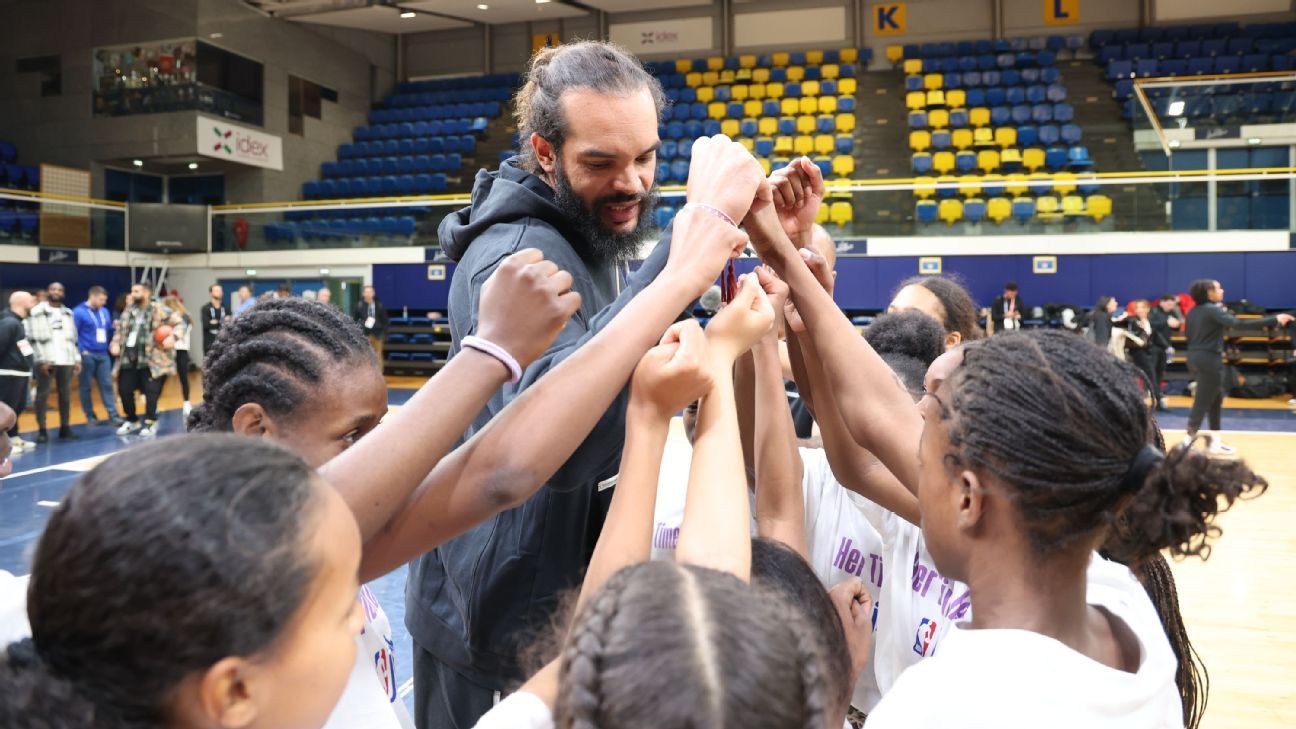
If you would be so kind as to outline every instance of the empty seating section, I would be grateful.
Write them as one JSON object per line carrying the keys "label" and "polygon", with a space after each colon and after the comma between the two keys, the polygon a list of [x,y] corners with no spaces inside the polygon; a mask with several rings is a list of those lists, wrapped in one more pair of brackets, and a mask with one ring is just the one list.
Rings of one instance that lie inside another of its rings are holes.
{"label": "empty seating section", "polygon": [[[35,242],[39,226],[39,215],[35,203],[0,199],[0,241],[19,239]],[[18,164],[18,148],[12,143],[0,141],[0,189],[30,191],[38,191],[40,187],[40,167]]]}
{"label": "empty seating section", "polygon": [[[1058,57],[1071,57],[1084,46],[1081,36],[1039,38],[898,46],[887,55],[903,71],[912,171],[924,185],[915,191],[915,219],[920,223],[992,222],[998,224],[1015,219],[1023,223],[1088,218],[1099,221],[1111,214],[1111,199],[1099,194],[1078,194],[1077,176],[1094,167],[1056,64]],[[1096,193],[1097,185],[1085,184],[1085,193]]]}
{"label": "empty seating section", "polygon": [[[1209,75],[1295,71],[1296,67],[1296,23],[1265,23],[1242,26],[1236,22],[1220,23],[1094,31],[1088,40],[1096,62],[1104,68],[1105,76],[1114,86],[1113,97],[1122,105],[1124,118],[1131,119],[1142,114],[1134,94],[1135,78],[1193,77]],[[1296,110],[1296,90],[1290,82],[1275,81],[1271,83],[1202,85],[1146,89],[1158,117],[1185,117],[1192,125],[1281,122],[1289,121]]]}
{"label": "empty seating section", "polygon": [[[663,141],[658,156],[657,182],[664,185],[686,183],[693,142],[696,138],[723,133],[745,145],[769,172],[784,165],[795,156],[809,156],[821,169],[826,179],[849,179],[857,168],[855,146],[857,74],[869,63],[871,51],[867,49],[847,49],[692,59],[647,63],[647,69],[661,81],[669,102],[658,133]],[[854,218],[849,201],[835,200],[821,206],[821,222],[844,225]],[[675,213],[668,200],[656,212],[658,224],[665,225]]]}

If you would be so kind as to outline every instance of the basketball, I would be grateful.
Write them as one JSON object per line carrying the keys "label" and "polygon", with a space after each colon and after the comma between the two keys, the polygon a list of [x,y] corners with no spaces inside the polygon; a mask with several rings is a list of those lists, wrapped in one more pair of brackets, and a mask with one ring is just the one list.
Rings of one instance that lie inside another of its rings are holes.
{"label": "basketball", "polygon": [[173,335],[173,327],[169,325],[162,325],[155,330],[154,335],[154,339],[157,345],[162,346],[166,339]]}

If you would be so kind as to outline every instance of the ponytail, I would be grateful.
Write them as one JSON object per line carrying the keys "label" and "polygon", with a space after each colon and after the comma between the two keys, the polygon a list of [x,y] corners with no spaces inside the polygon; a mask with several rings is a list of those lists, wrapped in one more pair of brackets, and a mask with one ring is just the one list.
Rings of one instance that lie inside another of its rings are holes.
{"label": "ponytail", "polygon": [[8,729],[78,729],[84,727],[99,729],[116,729],[123,726],[121,722],[109,719],[70,682],[55,674],[38,653],[32,640],[27,638],[7,646],[0,660],[0,725]]}

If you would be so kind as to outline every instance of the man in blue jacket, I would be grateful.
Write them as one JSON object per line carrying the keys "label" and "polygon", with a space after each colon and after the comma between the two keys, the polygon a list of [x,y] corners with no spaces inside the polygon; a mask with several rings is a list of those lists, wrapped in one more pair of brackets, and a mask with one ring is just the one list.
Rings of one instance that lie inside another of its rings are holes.
{"label": "man in blue jacket", "polygon": [[[630,55],[610,43],[582,42],[539,51],[514,102],[523,151],[493,172],[478,172],[470,206],[444,219],[438,233],[443,251],[457,263],[450,288],[449,313],[454,352],[465,336],[474,334],[482,285],[504,258],[522,248],[539,248],[547,259],[570,273],[583,304],[548,351],[491,399],[465,437],[472,435],[529,386],[591,339],[661,272],[670,255],[670,230],[634,274],[624,275],[649,229],[653,212],[659,117],[665,100],[659,83]],[[606,515],[624,438],[626,397],[623,391],[560,470],[524,505],[502,513],[412,562],[407,585],[406,623],[414,640],[415,719],[420,729],[470,729],[506,688],[523,678],[518,656],[525,645],[548,626],[559,595],[578,585]],[[724,219],[742,219],[756,196],[766,197],[754,182],[745,189],[733,176],[696,172],[689,189],[690,204]],[[642,324],[660,334],[691,302],[679,300],[677,308]],[[746,190],[745,202],[720,199],[738,189]],[[744,152],[757,180],[763,181],[759,166]],[[701,195],[695,187],[719,192]]]}
{"label": "man in blue jacket", "polygon": [[[73,311],[82,366],[79,378],[79,397],[88,423],[93,425],[109,422],[121,424],[112,385],[112,363],[107,350],[113,334],[113,316],[106,307],[108,296],[106,290],[99,286],[91,286],[87,300],[76,307]],[[107,417],[106,421],[99,419],[95,413],[91,391],[92,383],[97,383]]]}

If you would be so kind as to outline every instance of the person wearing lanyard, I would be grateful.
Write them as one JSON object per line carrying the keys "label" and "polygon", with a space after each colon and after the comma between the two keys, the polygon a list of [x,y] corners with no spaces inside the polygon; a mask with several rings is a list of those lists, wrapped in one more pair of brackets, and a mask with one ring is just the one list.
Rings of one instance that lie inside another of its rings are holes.
{"label": "person wearing lanyard", "polygon": [[[145,437],[156,435],[157,406],[159,397],[167,376],[176,373],[174,350],[176,338],[171,332],[159,340],[157,332],[165,325],[174,328],[182,325],[182,319],[172,311],[152,300],[152,286],[142,282],[132,286],[130,304],[122,314],[109,348],[110,353],[118,357],[119,378],[118,387],[126,422],[115,432],[121,436],[137,433]],[[146,406],[143,426],[136,414],[136,392],[144,391]]]}
{"label": "person wearing lanyard", "polygon": [[210,301],[200,309],[200,317],[203,323],[202,329],[203,335],[203,350],[204,356],[210,350],[221,330],[230,319],[229,313],[223,301],[223,288],[219,283],[209,286]]}
{"label": "person wearing lanyard", "polygon": [[[104,287],[92,286],[87,299],[76,307],[73,312],[82,367],[79,379],[79,392],[81,404],[88,423],[94,425],[110,422],[118,424],[122,422],[116,406],[116,399],[112,386],[112,363],[107,349],[114,329],[112,318],[106,307],[108,296]],[[99,419],[95,413],[91,389],[96,382],[107,416],[106,420]]]}
{"label": "person wearing lanyard", "polygon": [[78,353],[77,331],[72,310],[64,304],[65,289],[61,283],[50,283],[47,289],[47,300],[33,307],[25,324],[29,338],[35,351],[37,389],[35,407],[38,428],[37,443],[48,442],[46,419],[51,385],[57,384],[60,419],[59,438],[65,441],[78,438],[71,428],[70,415],[72,377],[80,373],[81,363]]}
{"label": "person wearing lanyard", "polygon": [[995,332],[1021,329],[1022,310],[1023,305],[1018,294],[1018,284],[1009,282],[1005,285],[1003,294],[995,299],[991,307],[991,317],[993,321]]}
{"label": "person wearing lanyard", "polygon": [[362,327],[371,345],[377,354],[380,364],[383,360],[383,346],[386,330],[388,326],[388,316],[381,302],[376,299],[374,286],[365,286],[362,292],[362,300],[355,308],[353,317]]}

